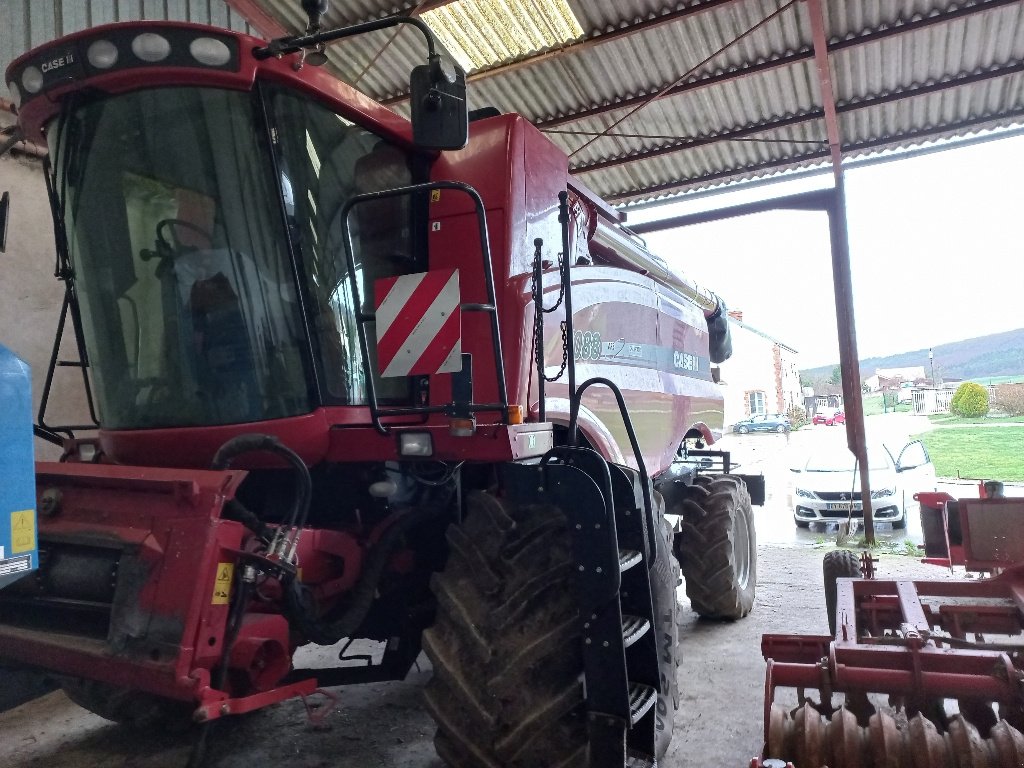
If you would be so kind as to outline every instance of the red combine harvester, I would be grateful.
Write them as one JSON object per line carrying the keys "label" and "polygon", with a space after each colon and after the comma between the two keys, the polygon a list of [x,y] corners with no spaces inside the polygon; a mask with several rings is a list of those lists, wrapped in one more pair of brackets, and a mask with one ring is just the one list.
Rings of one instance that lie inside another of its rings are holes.
{"label": "red combine harvester", "polygon": [[[55,674],[73,700],[106,718],[141,725],[177,719],[204,723],[192,760],[199,762],[209,722],[333,685],[403,678],[423,649],[434,666],[425,704],[438,723],[437,750],[450,766],[650,765],[666,750],[677,702],[675,600],[680,554],[691,602],[704,615],[738,619],[752,608],[756,570],[751,501],[763,503],[764,479],[731,474],[728,453],[703,450],[723,429],[722,396],[711,369],[732,351],[724,305],[716,296],[675,274],[622,227],[619,214],[569,177],[567,156],[520,116],[492,114],[469,124],[464,75],[445,66],[424,23],[400,17],[322,33],[314,10],[309,35],[270,42],[189,23],[140,23],[99,27],[32,50],[7,69],[23,137],[49,146],[45,167],[66,296],[36,432],[64,448],[65,461],[37,465],[40,569],[0,594],[0,660]],[[411,123],[313,66],[331,40],[400,24],[413,25],[426,35],[430,58],[412,72]],[[49,425],[46,407],[65,324],[73,331],[95,424]],[[342,656],[335,669],[295,669],[296,648],[355,639],[383,642],[383,657],[371,666]],[[663,515],[681,516],[674,532]]]}
{"label": "red combine harvester", "polygon": [[[869,768],[1016,768],[1024,764],[1024,538],[1020,534],[1024,500],[1001,497],[998,484],[981,484],[981,498],[957,500],[943,492],[918,493],[925,539],[925,562],[987,574],[988,578],[923,582],[876,579],[871,555],[842,551],[829,552],[823,565],[832,636],[764,635],[761,648],[766,661],[765,756],[790,761],[798,768],[853,766]],[[798,707],[792,711],[775,702],[779,688],[796,688]]]}

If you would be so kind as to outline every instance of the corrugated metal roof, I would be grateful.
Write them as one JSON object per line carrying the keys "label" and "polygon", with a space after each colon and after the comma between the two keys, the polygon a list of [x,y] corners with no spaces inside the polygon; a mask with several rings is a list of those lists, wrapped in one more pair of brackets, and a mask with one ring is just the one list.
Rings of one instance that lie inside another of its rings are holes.
{"label": "corrugated metal roof", "polygon": [[[814,59],[807,3],[782,0],[708,0],[681,2],[658,0],[568,0],[585,34],[556,50],[536,52],[470,75],[470,104],[520,112],[538,124],[571,155],[571,164],[587,184],[614,202],[644,201],[827,162],[828,152],[822,97]],[[855,156],[1024,122],[1024,3],[1019,0],[829,0],[823,3],[835,98],[845,156]],[[410,69],[424,59],[424,45],[419,32],[408,28],[343,40],[329,49],[330,65],[339,76],[378,99],[400,99],[393,105],[401,112]],[[219,0],[144,2],[90,2],[85,14],[75,2],[9,0],[17,17],[13,35],[0,39],[0,66],[31,43],[99,21],[97,8],[107,8],[106,22],[116,8],[176,19],[190,11],[217,23],[215,8],[227,13]],[[388,0],[335,0],[324,23],[333,27],[437,5],[437,0],[417,3]],[[306,26],[298,0],[227,0],[238,8],[258,7],[292,31]],[[666,88],[672,91],[626,118],[629,112]],[[609,135],[592,139],[621,119]]]}

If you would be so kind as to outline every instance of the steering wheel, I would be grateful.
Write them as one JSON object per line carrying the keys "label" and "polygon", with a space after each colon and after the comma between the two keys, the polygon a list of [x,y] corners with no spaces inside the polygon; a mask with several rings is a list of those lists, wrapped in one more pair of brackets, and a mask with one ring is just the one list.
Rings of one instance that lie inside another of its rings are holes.
{"label": "steering wheel", "polygon": [[170,239],[165,235],[164,230],[168,227],[182,227],[190,230],[204,237],[207,241],[212,243],[212,238],[210,233],[198,226],[188,221],[174,218],[169,218],[159,221],[156,227],[156,232],[157,240],[160,244],[179,252],[185,250],[172,229]]}
{"label": "steering wheel", "polygon": [[[159,221],[156,227],[156,239],[153,250],[143,249],[140,254],[143,261],[148,261],[155,258],[168,259],[197,250],[194,246],[185,246],[179,242],[174,233],[173,227],[182,227],[191,230],[205,238],[208,242],[212,242],[211,234],[200,227],[188,221],[175,218],[167,218]],[[171,232],[169,236],[164,232],[168,227],[172,227]]]}

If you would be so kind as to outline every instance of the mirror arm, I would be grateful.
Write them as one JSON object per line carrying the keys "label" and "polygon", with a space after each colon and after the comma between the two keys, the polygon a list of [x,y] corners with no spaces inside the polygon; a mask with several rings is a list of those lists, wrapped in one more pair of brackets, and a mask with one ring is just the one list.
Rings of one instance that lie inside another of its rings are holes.
{"label": "mirror arm", "polygon": [[420,18],[401,16],[392,16],[346,27],[298,36],[293,36],[274,39],[265,47],[256,48],[253,53],[256,58],[261,60],[297,52],[302,49],[365,33],[393,27],[402,24],[411,24],[419,29],[426,37],[428,49],[428,59],[432,65],[437,61],[439,70],[440,58],[436,51],[436,41],[430,28]]}

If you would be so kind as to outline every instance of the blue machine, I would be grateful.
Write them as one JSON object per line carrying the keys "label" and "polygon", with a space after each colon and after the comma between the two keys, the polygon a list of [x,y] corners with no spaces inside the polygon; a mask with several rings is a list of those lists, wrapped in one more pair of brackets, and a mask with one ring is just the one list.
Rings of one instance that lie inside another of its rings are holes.
{"label": "blue machine", "polygon": [[0,345],[0,589],[38,567],[35,497],[31,388],[31,378],[29,366],[4,347]]}

